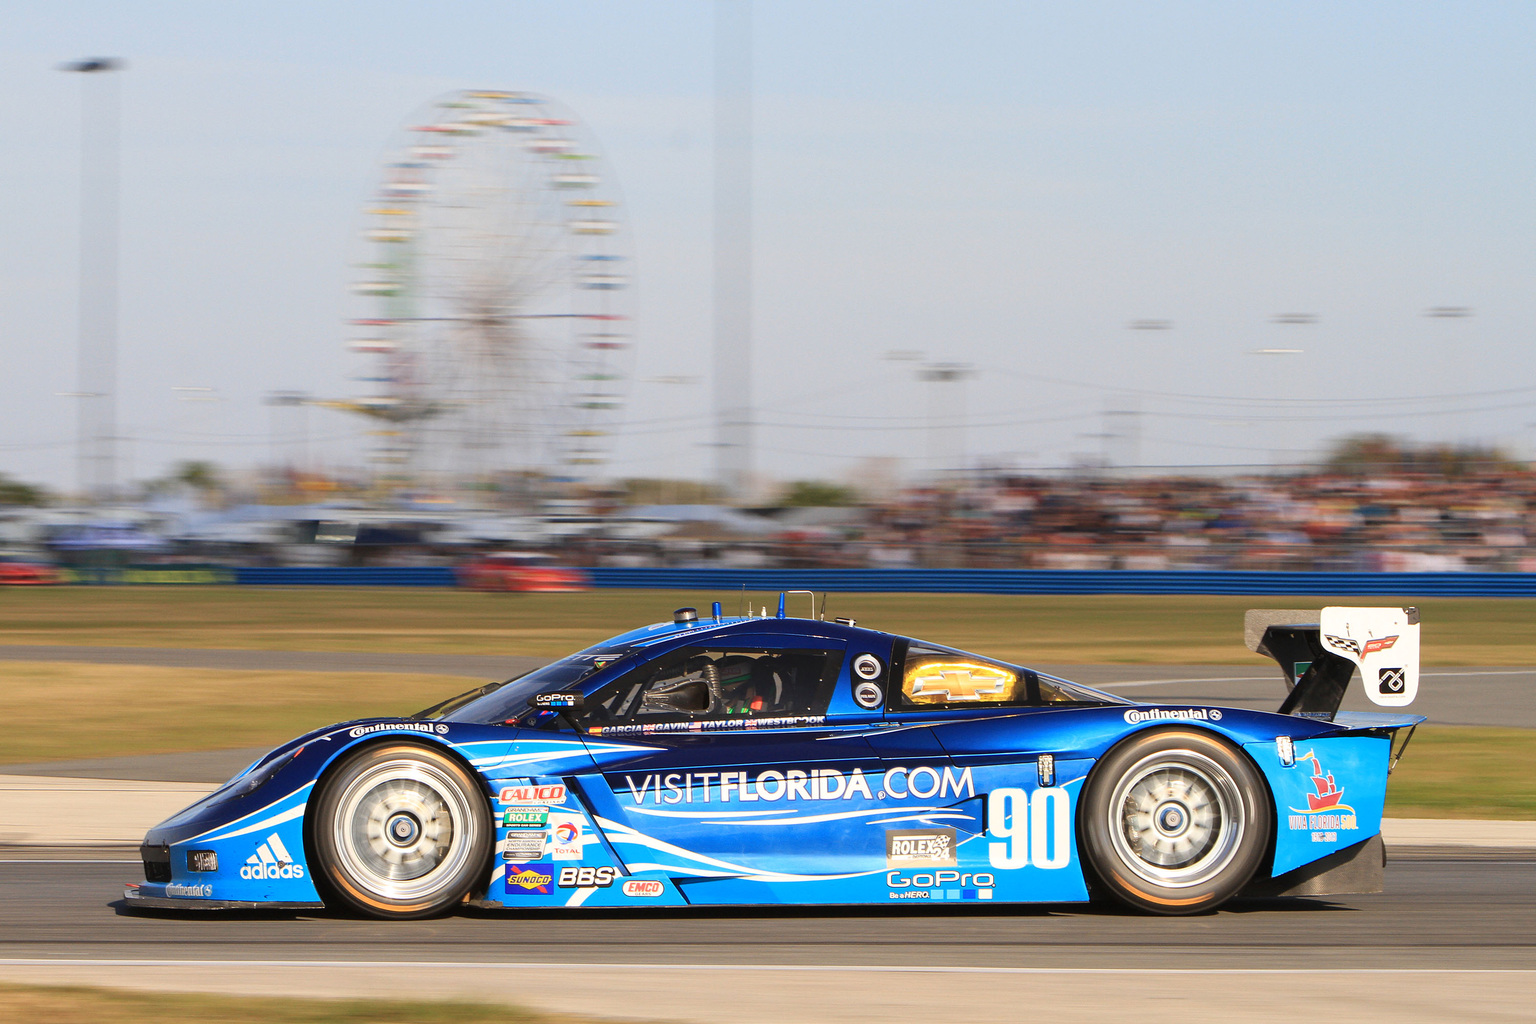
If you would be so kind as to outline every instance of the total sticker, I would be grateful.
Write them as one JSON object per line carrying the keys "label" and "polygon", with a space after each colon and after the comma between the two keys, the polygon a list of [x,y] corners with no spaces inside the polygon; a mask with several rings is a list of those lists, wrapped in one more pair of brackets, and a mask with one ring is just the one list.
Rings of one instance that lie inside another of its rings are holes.
{"label": "total sticker", "polygon": [[556,861],[582,860],[583,836],[583,817],[576,814],[552,813],[549,822],[549,858]]}

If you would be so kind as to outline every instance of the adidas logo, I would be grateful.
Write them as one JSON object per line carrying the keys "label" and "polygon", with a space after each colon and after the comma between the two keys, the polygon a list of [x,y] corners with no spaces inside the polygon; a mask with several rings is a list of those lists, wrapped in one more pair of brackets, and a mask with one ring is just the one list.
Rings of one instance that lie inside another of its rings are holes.
{"label": "adidas logo", "polygon": [[275,831],[257,848],[257,852],[248,858],[240,870],[240,876],[244,879],[256,880],[275,879],[295,879],[304,877],[304,867],[295,862]]}

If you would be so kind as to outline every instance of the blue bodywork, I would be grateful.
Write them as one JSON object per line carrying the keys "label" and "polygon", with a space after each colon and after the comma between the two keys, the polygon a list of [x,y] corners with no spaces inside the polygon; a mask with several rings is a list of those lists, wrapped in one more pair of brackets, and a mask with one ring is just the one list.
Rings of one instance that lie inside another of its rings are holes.
{"label": "blue bodywork", "polygon": [[[1422,720],[1410,715],[1337,716],[1335,722],[1213,706],[1144,704],[1076,686],[1068,703],[933,709],[860,706],[854,663],[868,654],[887,672],[910,639],[841,623],[779,617],[664,623],[624,634],[558,664],[586,662],[569,691],[591,697],[625,674],[686,649],[709,645],[834,652],[841,658],[822,714],[689,725],[573,728],[571,716],[545,709],[504,725],[467,721],[452,711],[441,717],[359,720],[317,730],[274,750],[214,793],[154,828],[145,838],[146,880],[128,894],[153,906],[320,906],[305,817],[330,765],[361,745],[402,738],[443,749],[476,772],[496,824],[495,857],[474,897],[479,905],[497,907],[818,904],[862,904],[910,901],[1073,902],[1088,899],[1088,883],[1078,850],[1078,806],[1087,778],[1106,751],[1137,731],[1175,725],[1205,730],[1247,753],[1266,781],[1276,814],[1272,851],[1258,877],[1279,877],[1379,834],[1392,735]],[[1292,764],[1281,764],[1282,744],[1294,751]]]}

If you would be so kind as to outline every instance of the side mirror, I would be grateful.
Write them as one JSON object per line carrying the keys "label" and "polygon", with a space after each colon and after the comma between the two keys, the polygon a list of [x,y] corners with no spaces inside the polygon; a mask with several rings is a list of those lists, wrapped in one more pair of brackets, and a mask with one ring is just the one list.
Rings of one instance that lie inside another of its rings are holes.
{"label": "side mirror", "polygon": [[557,710],[580,710],[583,706],[583,695],[579,693],[559,692],[546,692],[537,694],[530,698],[529,705],[535,708]]}

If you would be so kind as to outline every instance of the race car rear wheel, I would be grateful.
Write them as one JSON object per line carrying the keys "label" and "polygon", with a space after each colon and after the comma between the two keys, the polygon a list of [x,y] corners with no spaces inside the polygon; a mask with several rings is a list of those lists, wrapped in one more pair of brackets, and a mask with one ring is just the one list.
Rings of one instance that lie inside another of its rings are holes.
{"label": "race car rear wheel", "polygon": [[1107,892],[1133,907],[1163,914],[1187,914],[1215,908],[1242,889],[1264,858],[1273,821],[1267,789],[1255,768],[1241,752],[1213,736],[1196,730],[1166,729],[1140,733],[1111,750],[1093,771],[1082,801],[1081,836],[1086,862]]}
{"label": "race car rear wheel", "polygon": [[365,748],[341,763],[326,779],[310,827],[323,888],[348,908],[379,918],[421,918],[445,912],[460,902],[487,866],[492,842],[489,807],[476,781],[459,763],[435,749],[414,743],[389,743]]}

